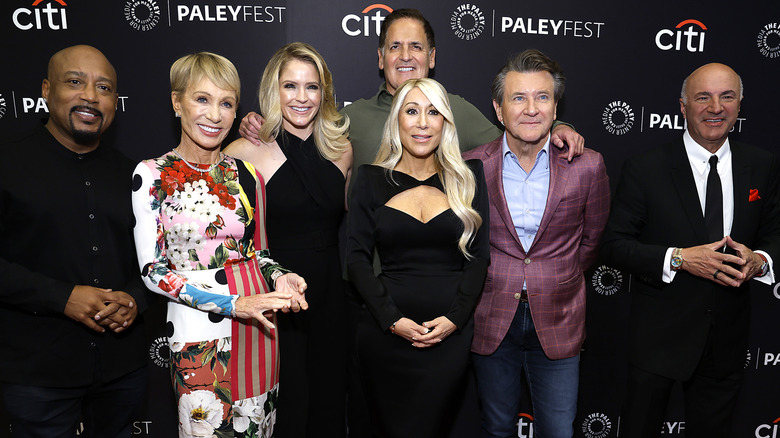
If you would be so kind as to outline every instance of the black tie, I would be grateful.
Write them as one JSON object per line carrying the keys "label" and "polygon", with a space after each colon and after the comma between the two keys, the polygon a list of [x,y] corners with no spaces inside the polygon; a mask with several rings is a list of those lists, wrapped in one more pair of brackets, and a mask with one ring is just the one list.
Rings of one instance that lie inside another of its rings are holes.
{"label": "black tie", "polygon": [[709,160],[710,169],[707,181],[705,207],[705,221],[711,242],[720,240],[723,236],[723,205],[721,181],[717,169],[717,165],[718,159],[716,155],[712,155]]}

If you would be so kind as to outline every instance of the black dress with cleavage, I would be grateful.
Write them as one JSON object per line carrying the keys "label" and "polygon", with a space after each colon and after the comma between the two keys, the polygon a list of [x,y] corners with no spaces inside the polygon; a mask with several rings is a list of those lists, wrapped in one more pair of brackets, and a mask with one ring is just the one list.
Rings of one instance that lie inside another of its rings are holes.
{"label": "black dress with cleavage", "polygon": [[325,437],[343,438],[346,434],[345,417],[346,382],[346,302],[338,244],[338,230],[345,211],[345,178],[340,169],[320,155],[311,136],[305,141],[282,130],[276,140],[287,159],[266,183],[266,225],[269,249],[275,261],[303,277],[307,283],[306,297],[310,309],[297,313],[277,313],[280,345],[280,383],[276,426],[274,435],[282,438]]}
{"label": "black dress with cleavage", "polygon": [[[464,226],[452,210],[448,209],[424,223],[406,213],[384,205],[395,195],[423,184],[444,190],[438,175],[421,182],[406,174],[371,165],[361,166],[352,193],[347,234],[346,263],[349,277],[366,303],[358,325],[357,346],[374,433],[377,437],[445,437],[455,420],[469,364],[471,340],[473,336],[473,311],[482,288],[489,262],[488,215],[488,199],[481,162],[472,159],[467,163],[476,176],[477,188],[472,205],[484,219],[469,248],[473,258],[469,260],[458,249],[458,241]],[[403,316],[420,323],[445,315],[459,328],[441,343],[429,348],[414,348],[407,340],[390,332],[389,327]],[[372,265],[374,248],[381,262],[381,274],[375,277]]]}

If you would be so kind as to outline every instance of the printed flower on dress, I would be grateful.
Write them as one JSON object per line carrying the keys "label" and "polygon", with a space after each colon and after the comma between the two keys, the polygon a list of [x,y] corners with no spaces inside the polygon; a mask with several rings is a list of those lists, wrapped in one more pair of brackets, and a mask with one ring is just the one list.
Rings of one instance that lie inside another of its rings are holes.
{"label": "printed flower on dress", "polygon": [[236,436],[255,437],[261,438],[272,437],[276,418],[276,410],[273,403],[269,403],[269,397],[275,400],[276,394],[275,389],[265,394],[248,399],[236,401],[233,405],[233,423],[235,431],[241,434]]}
{"label": "printed flower on dress", "polygon": [[223,404],[218,400],[213,392],[202,390],[197,390],[181,396],[178,409],[180,436],[189,437],[211,437],[222,422],[223,412]]}
{"label": "printed flower on dress", "polygon": [[193,268],[190,262],[197,262],[198,260],[196,253],[204,248],[203,236],[198,233],[199,225],[195,222],[184,222],[175,224],[168,229],[166,233],[167,251],[167,259],[174,269],[183,270],[192,270]]}
{"label": "printed flower on dress", "polygon": [[184,286],[185,282],[183,278],[173,273],[168,272],[158,283],[158,287],[169,294],[174,297],[178,297],[180,291]]}
{"label": "printed flower on dress", "polygon": [[156,160],[157,168],[161,172],[160,179],[156,181],[153,190],[156,192],[154,198],[164,206],[163,212],[171,217],[180,213],[218,226],[219,214],[226,209],[236,210],[237,205],[234,196],[240,192],[237,172],[222,164],[218,165],[207,174],[192,169],[174,155],[168,155],[164,158]]}

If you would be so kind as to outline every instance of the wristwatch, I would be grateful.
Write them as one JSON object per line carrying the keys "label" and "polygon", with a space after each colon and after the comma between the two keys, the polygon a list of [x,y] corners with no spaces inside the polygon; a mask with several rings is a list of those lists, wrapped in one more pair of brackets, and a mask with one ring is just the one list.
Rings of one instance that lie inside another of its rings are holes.
{"label": "wristwatch", "polygon": [[761,272],[758,276],[761,277],[766,276],[769,270],[769,265],[767,260],[763,255],[759,254],[758,254],[760,258],[761,258],[763,262],[760,268]]}
{"label": "wristwatch", "polygon": [[672,271],[677,271],[681,269],[683,263],[682,252],[682,248],[675,248],[672,253],[671,261],[670,263]]}

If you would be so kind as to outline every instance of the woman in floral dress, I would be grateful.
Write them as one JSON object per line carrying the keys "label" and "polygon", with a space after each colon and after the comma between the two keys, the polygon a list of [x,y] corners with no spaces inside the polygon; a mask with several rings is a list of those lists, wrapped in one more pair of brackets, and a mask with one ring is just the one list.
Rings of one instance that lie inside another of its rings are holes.
{"label": "woman in floral dress", "polygon": [[265,190],[262,179],[252,166],[220,153],[221,143],[234,122],[241,84],[234,66],[225,57],[203,52],[180,58],[171,67],[172,104],[177,116],[181,118],[182,133],[179,145],[159,158],[143,161],[135,169],[133,185],[133,205],[136,222],[134,232],[143,281],[151,290],[169,297],[167,330],[172,354],[171,368],[173,384],[179,403],[179,437],[269,437],[273,435],[278,384],[278,341],[274,324],[276,310],[297,311],[308,306],[304,297],[306,283],[301,277],[284,269],[269,258],[264,229]]}

